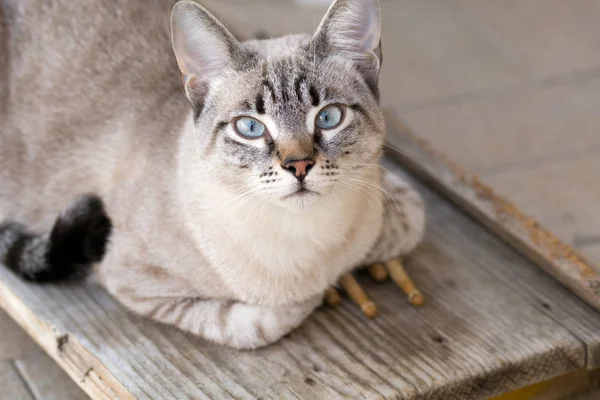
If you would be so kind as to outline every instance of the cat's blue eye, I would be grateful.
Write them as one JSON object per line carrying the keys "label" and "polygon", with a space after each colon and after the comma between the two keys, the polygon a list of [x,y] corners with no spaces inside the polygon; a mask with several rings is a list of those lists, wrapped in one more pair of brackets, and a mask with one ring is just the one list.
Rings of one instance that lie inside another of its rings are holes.
{"label": "cat's blue eye", "polygon": [[344,113],[342,107],[338,105],[328,105],[319,111],[317,115],[315,123],[318,128],[326,130],[335,128],[340,125],[344,117]]}
{"label": "cat's blue eye", "polygon": [[238,134],[245,138],[252,139],[260,138],[265,133],[266,129],[265,125],[259,121],[253,118],[249,117],[242,117],[235,120],[234,125],[235,129]]}

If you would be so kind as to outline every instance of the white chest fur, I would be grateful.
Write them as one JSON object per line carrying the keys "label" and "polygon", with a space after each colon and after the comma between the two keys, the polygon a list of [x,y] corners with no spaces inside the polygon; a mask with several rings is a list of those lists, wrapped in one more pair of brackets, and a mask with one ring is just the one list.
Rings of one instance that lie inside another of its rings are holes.
{"label": "white chest fur", "polygon": [[278,305],[301,301],[321,293],[336,281],[341,274],[357,266],[371,248],[379,233],[382,221],[381,202],[376,200],[377,194],[366,196],[355,193],[340,193],[322,198],[311,208],[299,211],[290,211],[275,205],[242,204],[233,209],[219,209],[224,200],[213,190],[202,200],[206,207],[201,217],[203,223],[190,225],[196,242],[210,263],[240,301],[268,305]]}

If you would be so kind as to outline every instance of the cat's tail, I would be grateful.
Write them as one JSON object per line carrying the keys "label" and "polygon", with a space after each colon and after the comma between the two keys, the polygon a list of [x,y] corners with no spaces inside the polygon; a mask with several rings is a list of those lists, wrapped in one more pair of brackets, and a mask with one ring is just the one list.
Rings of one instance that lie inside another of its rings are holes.
{"label": "cat's tail", "polygon": [[22,224],[11,221],[6,221],[0,224],[0,263],[5,265],[17,274],[27,280],[38,282],[49,282],[81,277],[86,275],[93,263],[100,261],[103,257],[112,228],[111,220],[106,213],[102,200],[96,195],[82,195],[72,202],[57,218],[50,233],[40,234],[32,233]]}

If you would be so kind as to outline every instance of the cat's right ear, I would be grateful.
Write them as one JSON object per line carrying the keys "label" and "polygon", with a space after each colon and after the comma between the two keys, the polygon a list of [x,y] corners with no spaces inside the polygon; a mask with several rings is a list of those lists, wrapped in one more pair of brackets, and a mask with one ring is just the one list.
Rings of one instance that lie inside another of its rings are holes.
{"label": "cat's right ear", "polygon": [[172,44],[179,67],[181,71],[186,95],[195,107],[201,107],[212,81],[220,78],[225,72],[233,67],[233,56],[238,43],[231,33],[210,13],[195,2],[184,0],[175,4],[172,11],[171,20],[171,32]]}

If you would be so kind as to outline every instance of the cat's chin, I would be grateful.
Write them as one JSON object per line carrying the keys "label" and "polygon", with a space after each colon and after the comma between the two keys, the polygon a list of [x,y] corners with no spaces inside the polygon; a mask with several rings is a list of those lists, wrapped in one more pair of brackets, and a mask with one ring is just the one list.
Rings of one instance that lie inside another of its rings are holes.
{"label": "cat's chin", "polygon": [[284,196],[279,202],[282,206],[290,210],[295,211],[300,211],[313,207],[321,195],[317,193],[306,189],[301,189],[291,194]]}

